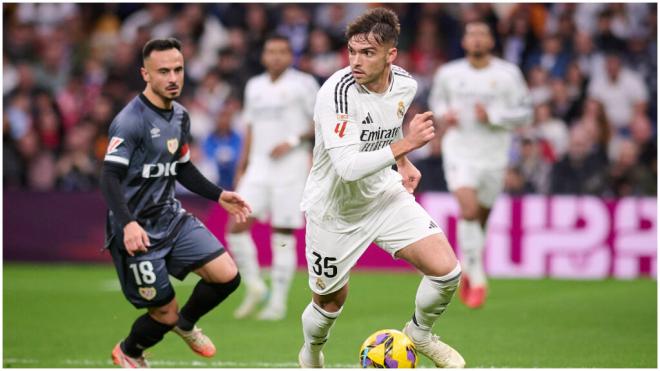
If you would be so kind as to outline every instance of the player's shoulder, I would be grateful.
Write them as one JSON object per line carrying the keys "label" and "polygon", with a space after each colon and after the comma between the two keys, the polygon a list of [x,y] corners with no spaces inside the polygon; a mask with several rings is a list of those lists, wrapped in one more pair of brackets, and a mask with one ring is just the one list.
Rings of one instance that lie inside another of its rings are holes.
{"label": "player's shoulder", "polygon": [[355,80],[351,72],[350,65],[344,68],[337,71],[333,74],[325,81],[321,87],[319,94],[334,95],[336,91],[342,90],[353,85],[355,85]]}
{"label": "player's shoulder", "polygon": [[500,58],[496,57],[492,57],[491,62],[494,68],[504,72],[504,73],[518,77],[522,75],[520,68],[515,64]]}
{"label": "player's shoulder", "polygon": [[120,129],[134,129],[142,125],[144,113],[147,107],[141,100],[139,96],[136,96],[116,115],[111,124],[111,128]]}
{"label": "player's shoulder", "polygon": [[287,78],[294,84],[301,84],[304,86],[310,86],[318,88],[318,83],[314,76],[308,73],[298,70],[294,68],[289,68],[286,73]]}
{"label": "player's shoulder", "polygon": [[466,58],[460,58],[448,62],[442,65],[438,69],[438,74],[450,74],[462,71],[469,69],[469,64]]}
{"label": "player's shoulder", "polygon": [[418,83],[417,82],[408,71],[401,67],[396,65],[392,65],[391,69],[395,82],[395,86],[399,87],[403,89],[412,89],[416,91]]}
{"label": "player's shoulder", "polygon": [[180,103],[175,101],[173,101],[173,108],[175,112],[181,112],[186,115],[189,115],[189,113],[187,109]]}

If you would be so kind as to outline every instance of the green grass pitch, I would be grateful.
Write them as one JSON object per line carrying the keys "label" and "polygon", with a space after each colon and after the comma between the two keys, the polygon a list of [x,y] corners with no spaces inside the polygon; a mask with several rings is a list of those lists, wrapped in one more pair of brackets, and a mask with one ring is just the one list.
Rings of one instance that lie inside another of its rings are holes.
{"label": "green grass pitch", "polygon": [[[492,280],[490,298],[482,310],[469,310],[456,298],[434,329],[443,339],[461,352],[470,367],[556,368],[609,367],[655,368],[657,364],[657,285],[655,280],[643,279],[628,281],[510,280]],[[122,297],[112,265],[38,265],[4,264],[3,367],[111,367],[110,352],[115,343],[127,334],[130,324],[139,313]],[[283,321],[274,323],[233,319],[231,314],[242,298],[243,286],[220,307],[201,320],[199,324],[215,342],[219,352],[211,359],[203,359],[192,353],[176,335],[168,334],[162,342],[147,352],[154,367],[296,367],[297,353],[301,344],[300,313],[311,298],[305,275],[299,271],[293,284],[288,317]],[[414,273],[358,272],[352,273],[349,297],[344,312],[333,328],[331,338],[324,349],[327,367],[357,367],[359,345],[371,332],[386,328],[400,329],[411,314],[419,276]],[[196,280],[191,274],[185,282],[175,284],[180,304],[187,298]],[[419,367],[432,367],[431,363],[422,357]]]}

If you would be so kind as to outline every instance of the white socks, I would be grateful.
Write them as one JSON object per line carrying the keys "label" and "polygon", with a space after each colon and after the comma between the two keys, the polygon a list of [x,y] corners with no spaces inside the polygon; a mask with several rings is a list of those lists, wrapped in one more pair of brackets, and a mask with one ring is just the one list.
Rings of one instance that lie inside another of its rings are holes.
{"label": "white socks", "polygon": [[461,273],[461,267],[458,263],[455,268],[447,274],[440,277],[424,276],[418,288],[415,301],[416,306],[413,321],[416,326],[412,326],[413,332],[413,337],[418,341],[430,336],[430,332],[438,317],[443,313],[450,302],[458,286]]}
{"label": "white socks", "polygon": [[306,360],[308,364],[319,364],[320,353],[328,338],[329,332],[335,321],[341,313],[342,309],[336,312],[328,312],[321,308],[312,301],[303,312],[302,317],[302,325],[306,351],[304,353],[313,359]]}
{"label": "white socks", "polygon": [[244,232],[242,233],[231,233],[227,235],[227,240],[230,246],[231,251],[242,278],[248,289],[257,286],[264,286],[263,280],[260,275],[259,266],[257,258],[257,252],[255,244],[249,232]]}
{"label": "white socks", "polygon": [[291,234],[274,233],[271,240],[273,255],[273,259],[271,271],[272,291],[269,305],[280,308],[286,308],[287,304],[287,295],[297,266],[296,243],[295,235]]}
{"label": "white socks", "polygon": [[485,234],[483,229],[478,221],[470,221],[463,219],[459,219],[457,228],[459,244],[463,258],[461,261],[465,273],[469,279],[471,287],[478,286],[485,286],[487,282],[487,278],[485,272],[483,262],[483,253],[485,242]]}

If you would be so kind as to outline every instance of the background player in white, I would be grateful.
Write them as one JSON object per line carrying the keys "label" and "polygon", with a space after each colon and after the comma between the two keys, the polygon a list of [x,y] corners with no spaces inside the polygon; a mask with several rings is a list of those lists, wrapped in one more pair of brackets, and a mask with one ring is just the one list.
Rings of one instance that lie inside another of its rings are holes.
{"label": "background player in white", "polygon": [[265,320],[279,320],[285,317],[288,292],[297,264],[295,230],[304,226],[304,221],[299,206],[309,168],[311,147],[307,140],[313,138],[312,116],[315,97],[319,87],[312,76],[291,68],[293,55],[287,38],[275,35],[267,38],[261,60],[267,71],[250,79],[246,86],[244,111],[248,127],[237,174],[238,189],[253,208],[254,216],[244,223],[231,223],[227,239],[246,286],[246,297],[234,313],[236,318],[243,318],[251,314],[264,299],[267,290],[259,271],[256,246],[249,231],[255,217],[263,220],[270,214],[271,225],[274,231],[271,241],[273,260],[271,271],[272,288],[268,302],[257,318]]}
{"label": "background player in white", "polygon": [[463,256],[462,263],[464,271],[461,284],[460,298],[468,307],[475,308],[482,306],[486,296],[487,282],[482,258],[485,240],[485,227],[490,210],[502,189],[511,139],[511,129],[530,122],[532,118],[532,108],[526,83],[519,69],[514,65],[491,55],[494,44],[494,39],[488,25],[479,21],[466,24],[462,44],[467,56],[442,66],[436,74],[429,99],[429,106],[441,123],[448,126],[442,145],[445,173],[449,188],[458,201],[461,213],[458,225],[458,241]]}
{"label": "background player in white", "polygon": [[[306,250],[310,286],[314,298],[302,314],[304,344],[299,354],[299,364],[303,367],[323,367],[323,355],[321,350],[328,338],[330,329],[340,314],[348,293],[349,272],[372,241],[396,258],[405,259],[424,274],[416,295],[413,319],[405,325],[404,331],[414,342],[419,352],[430,358],[440,367],[463,367],[465,362],[458,352],[431,334],[431,329],[450,301],[458,285],[461,269],[449,243],[435,222],[411,195],[422,174],[406,159],[406,154],[424,145],[435,136],[431,112],[417,115],[410,121],[408,133],[403,138],[401,127],[404,115],[416,94],[417,84],[406,71],[392,64],[397,56],[396,46],[400,29],[396,14],[384,8],[375,8],[362,15],[349,26],[346,32],[350,65],[332,75],[320,89],[314,109],[315,133],[316,137],[312,168],[305,189],[302,206],[307,215]],[[399,172],[390,169],[396,163]]]}

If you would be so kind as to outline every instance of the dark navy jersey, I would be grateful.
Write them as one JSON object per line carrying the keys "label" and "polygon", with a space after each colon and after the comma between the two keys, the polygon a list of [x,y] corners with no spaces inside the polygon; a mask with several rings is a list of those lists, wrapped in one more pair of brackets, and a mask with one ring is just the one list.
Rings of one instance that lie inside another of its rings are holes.
{"label": "dark navy jersey", "polygon": [[[167,241],[168,236],[172,236],[185,212],[180,203],[175,197],[175,188],[177,165],[190,160],[188,140],[190,129],[189,115],[183,106],[174,101],[172,110],[160,109],[149,102],[145,96],[141,94],[136,97],[114,118],[109,130],[109,142],[104,162],[127,166],[127,173],[122,182],[124,197],[130,211],[148,234],[152,247]],[[109,210],[106,237],[108,242],[116,234],[122,233],[122,229]]]}

